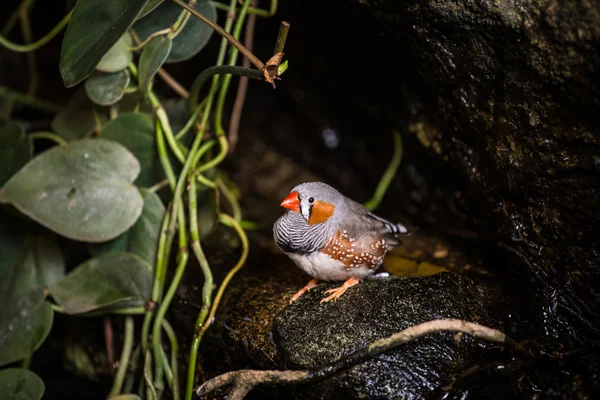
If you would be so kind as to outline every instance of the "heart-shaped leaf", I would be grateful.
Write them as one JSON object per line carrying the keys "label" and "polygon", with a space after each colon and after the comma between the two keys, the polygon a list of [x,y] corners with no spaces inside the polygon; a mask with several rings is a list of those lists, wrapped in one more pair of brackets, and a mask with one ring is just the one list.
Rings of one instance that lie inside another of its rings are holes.
{"label": "heart-shaped leaf", "polygon": [[76,268],[50,288],[50,293],[53,297],[64,309],[67,314],[79,314],[102,310],[108,307],[115,307],[121,304],[129,306],[143,306],[150,298],[153,275],[152,268],[140,258],[132,254],[126,253],[110,253],[97,258],[90,259]]}
{"label": "heart-shaped leaf", "polygon": [[[171,50],[166,62],[173,63],[184,61],[196,55],[208,42],[213,33],[213,29],[195,17],[191,17],[181,32],[177,35],[173,41]],[[170,1],[162,3],[146,16],[138,20],[134,25],[134,29],[142,41],[155,32],[166,28],[170,26],[174,23],[182,9],[176,4]],[[214,22],[217,16],[216,9],[211,1],[198,1],[195,7],[198,11]]]}
{"label": "heart-shaped leaf", "polygon": [[88,98],[84,87],[80,87],[71,98],[66,107],[59,112],[51,123],[52,130],[62,137],[68,140],[80,139],[86,136],[95,129],[97,124],[101,125],[108,120],[106,114]]}
{"label": "heart-shaped leaf", "polygon": [[172,45],[172,41],[169,37],[162,35],[152,39],[144,48],[141,54],[139,62],[139,71],[138,76],[139,86],[143,94],[146,94],[149,88],[150,81],[161,67],[169,55]]}
{"label": "heart-shaped leaf", "polygon": [[113,239],[130,228],[141,214],[143,201],[137,189],[132,183],[140,172],[140,164],[126,148],[116,142],[99,139],[83,139],[71,142],[65,146],[56,146],[35,157],[11,178],[0,191],[0,202],[9,203],[34,220],[57,233],[71,239],[89,242],[102,242]]}
{"label": "heart-shaped leaf", "polygon": [[125,90],[129,84],[130,80],[130,75],[128,69],[124,69],[120,71],[111,73],[100,72],[96,72],[89,77],[85,83],[85,90],[90,100],[99,105],[106,106],[114,104],[122,98]]}
{"label": "heart-shaped leaf", "polygon": [[31,140],[23,131],[20,125],[14,123],[10,123],[0,129],[0,186],[4,184],[10,177],[29,161],[32,156],[32,147]]}
{"label": "heart-shaped leaf", "polygon": [[146,4],[147,0],[110,1],[102,0],[78,0],[74,8],[73,13],[62,43],[60,62],[60,71],[65,87],[72,87],[88,77],[103,57],[117,41],[130,27],[135,19]]}
{"label": "heart-shaped leaf", "polygon": [[41,236],[27,235],[22,228],[22,222],[3,213],[0,218],[0,296],[3,300],[3,309],[0,315],[0,366],[28,357],[42,344],[50,330],[52,322],[52,311],[50,306],[44,299],[44,290],[59,279],[64,274],[65,264],[61,251],[53,241]]}
{"label": "heart-shaped leaf", "polygon": [[116,72],[125,69],[132,60],[133,58],[133,54],[131,50],[132,46],[132,39],[129,33],[125,32],[119,39],[102,58],[96,67],[96,70],[104,72]]}
{"label": "heart-shaped leaf", "polygon": [[10,368],[8,369],[0,370],[0,395],[3,400],[38,400],[42,398],[45,388],[43,381],[34,373],[29,370],[21,368]]}
{"label": "heart-shaped leaf", "polygon": [[141,165],[141,171],[135,182],[136,185],[142,187],[150,187],[164,176],[162,168],[159,159],[155,143],[154,121],[150,115],[141,113],[132,112],[120,114],[118,117],[106,124],[101,133],[102,138],[120,143],[132,152]]}
{"label": "heart-shaped leaf", "polygon": [[154,265],[155,256],[157,248],[157,244],[160,233],[160,229],[165,210],[164,206],[160,199],[155,193],[141,189],[141,193],[144,200],[144,207],[140,217],[132,228],[114,240],[104,243],[90,244],[88,247],[93,257],[98,257],[105,254],[112,253],[119,253],[128,252],[137,255],[150,265]]}

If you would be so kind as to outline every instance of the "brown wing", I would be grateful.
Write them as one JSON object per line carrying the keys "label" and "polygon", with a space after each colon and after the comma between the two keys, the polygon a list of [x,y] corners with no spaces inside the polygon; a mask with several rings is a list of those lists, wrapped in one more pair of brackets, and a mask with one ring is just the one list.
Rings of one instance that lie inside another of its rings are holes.
{"label": "brown wing", "polygon": [[354,237],[346,230],[342,230],[337,232],[321,251],[344,264],[347,269],[352,268],[363,268],[374,269],[380,266],[389,247],[386,239],[382,238],[375,234],[369,234],[358,237]]}

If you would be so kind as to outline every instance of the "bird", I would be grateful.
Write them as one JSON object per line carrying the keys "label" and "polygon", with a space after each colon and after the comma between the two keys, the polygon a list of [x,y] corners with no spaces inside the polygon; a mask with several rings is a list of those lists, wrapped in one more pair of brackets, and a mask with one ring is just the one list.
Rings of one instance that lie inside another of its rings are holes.
{"label": "bird", "polygon": [[290,305],[306,292],[320,285],[318,281],[345,281],[341,286],[326,291],[321,303],[335,301],[351,287],[356,285],[375,272],[382,263],[386,253],[394,247],[403,245],[398,235],[410,235],[409,231],[404,225],[391,222],[374,214],[359,203],[347,197],[331,186],[322,182],[304,182],[294,187],[280,205],[287,210],[273,225],[273,237],[278,248],[284,253],[301,269],[314,278],[291,298]]}

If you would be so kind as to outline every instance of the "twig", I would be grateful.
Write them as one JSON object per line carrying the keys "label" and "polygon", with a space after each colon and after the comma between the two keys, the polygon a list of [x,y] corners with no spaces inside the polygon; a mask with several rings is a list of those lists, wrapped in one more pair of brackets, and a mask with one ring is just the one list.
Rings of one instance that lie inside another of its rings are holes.
{"label": "twig", "polygon": [[105,344],[107,356],[107,361],[108,367],[111,372],[113,371],[115,359],[114,358],[114,345],[113,330],[111,322],[109,317],[105,316],[103,321],[104,325],[104,332]]}
{"label": "twig", "polygon": [[187,10],[197,18],[209,26],[226,39],[233,46],[252,62],[252,63],[258,70],[262,71],[265,67],[264,63],[260,60],[251,52],[230,34],[225,30],[217,24],[199,12],[194,8],[190,6],[182,0],[171,0],[173,1],[183,8]]}
{"label": "twig", "polygon": [[178,82],[165,70],[163,68],[159,68],[157,73],[160,78],[176,93],[180,96],[185,99],[189,99],[189,92]]}
{"label": "twig", "polygon": [[446,319],[426,322],[406,329],[386,338],[377,340],[368,346],[355,351],[331,364],[323,367],[306,370],[286,370],[282,371],[272,370],[261,371],[257,370],[242,370],[225,373],[209,380],[201,385],[196,391],[197,395],[201,396],[223,386],[232,384],[233,388],[228,396],[228,400],[240,400],[255,386],[259,384],[292,383],[306,382],[329,377],[358,363],[381,353],[429,334],[444,331],[455,331],[465,333],[492,342],[512,347],[521,352],[524,352],[520,345],[500,331],[495,329],[456,319]]}
{"label": "twig", "polygon": [[371,211],[377,208],[381,202],[395,175],[400,165],[403,151],[401,137],[399,132],[393,132],[394,144],[394,153],[389,165],[381,178],[379,183],[372,198],[363,204],[364,206]]}
{"label": "twig", "polygon": [[[245,102],[249,78],[245,76],[241,76],[238,83],[238,88],[230,120],[228,140],[229,140],[229,153],[231,154],[234,150],[239,138],[239,129],[242,111]],[[245,30],[244,44],[251,52],[253,49],[253,43],[254,33],[257,17],[255,14],[249,14]],[[250,62],[247,58],[243,58],[242,68],[250,68]]]}

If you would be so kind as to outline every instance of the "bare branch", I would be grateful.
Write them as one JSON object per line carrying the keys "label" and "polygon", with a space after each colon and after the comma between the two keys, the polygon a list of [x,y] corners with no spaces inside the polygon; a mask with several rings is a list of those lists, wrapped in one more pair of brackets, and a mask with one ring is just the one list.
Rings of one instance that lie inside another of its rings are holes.
{"label": "bare branch", "polygon": [[516,342],[498,330],[466,321],[455,319],[443,319],[430,321],[408,328],[389,337],[377,340],[368,346],[357,350],[327,366],[308,370],[286,370],[282,371],[272,370],[261,371],[257,370],[240,370],[226,373],[209,380],[200,386],[197,390],[197,395],[203,395],[226,385],[233,385],[228,398],[232,400],[241,400],[255,386],[261,384],[300,383],[329,377],[360,362],[377,355],[383,352],[432,333],[444,331],[453,331],[465,333],[492,342],[509,346],[522,353],[524,349]]}

